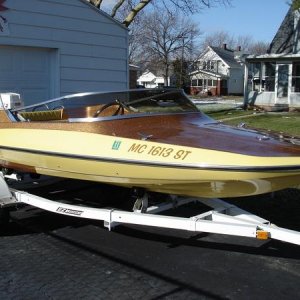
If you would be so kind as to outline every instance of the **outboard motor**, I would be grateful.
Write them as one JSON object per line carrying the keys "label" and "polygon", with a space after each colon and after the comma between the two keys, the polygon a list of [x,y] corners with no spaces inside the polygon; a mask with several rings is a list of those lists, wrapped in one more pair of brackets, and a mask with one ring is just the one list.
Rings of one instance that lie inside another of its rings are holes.
{"label": "outboard motor", "polygon": [[0,93],[0,108],[5,109],[17,109],[22,107],[23,106],[24,106],[23,100],[21,99],[20,94],[7,92],[9,93]]}

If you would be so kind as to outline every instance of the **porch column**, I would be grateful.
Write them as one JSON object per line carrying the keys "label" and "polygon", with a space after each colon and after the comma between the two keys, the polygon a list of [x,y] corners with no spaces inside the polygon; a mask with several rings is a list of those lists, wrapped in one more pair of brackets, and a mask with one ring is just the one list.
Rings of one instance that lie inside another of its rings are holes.
{"label": "porch column", "polygon": [[249,69],[248,64],[249,63],[245,63],[244,68],[244,108],[246,108],[248,103],[248,74],[249,72],[248,67]]}
{"label": "porch column", "polygon": [[288,75],[288,105],[290,108],[291,104],[291,99],[292,83],[292,72],[293,64],[291,63],[289,64]]}
{"label": "porch column", "polygon": [[217,78],[217,89],[216,94],[217,96],[221,96],[221,79],[219,78]]}

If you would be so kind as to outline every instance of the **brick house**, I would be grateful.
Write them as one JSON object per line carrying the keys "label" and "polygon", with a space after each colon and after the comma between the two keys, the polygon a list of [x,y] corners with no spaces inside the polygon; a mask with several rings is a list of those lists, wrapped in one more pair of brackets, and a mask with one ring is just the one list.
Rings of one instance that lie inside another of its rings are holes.
{"label": "brick house", "polygon": [[244,85],[243,83],[244,77],[244,65],[242,60],[244,55],[240,48],[240,47],[235,51],[228,49],[225,43],[222,48],[218,47],[208,46],[205,51],[201,54],[196,63],[196,67],[194,71],[190,73],[191,83],[191,94],[196,94],[201,93],[211,95],[215,95],[242,94]]}

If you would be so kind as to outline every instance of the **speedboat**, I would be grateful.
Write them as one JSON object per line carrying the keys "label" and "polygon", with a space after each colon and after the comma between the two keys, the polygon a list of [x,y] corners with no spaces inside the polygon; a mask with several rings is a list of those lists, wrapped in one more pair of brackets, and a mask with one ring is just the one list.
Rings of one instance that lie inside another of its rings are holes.
{"label": "speedboat", "polygon": [[287,139],[253,130],[225,125],[212,119],[199,110],[183,91],[178,89],[139,89],[124,91],[83,93],[65,96],[16,109],[1,109],[0,114],[0,165],[6,170],[93,181],[131,188],[140,188],[146,191],[197,197],[236,197],[260,194],[300,185],[300,146],[296,139]]}

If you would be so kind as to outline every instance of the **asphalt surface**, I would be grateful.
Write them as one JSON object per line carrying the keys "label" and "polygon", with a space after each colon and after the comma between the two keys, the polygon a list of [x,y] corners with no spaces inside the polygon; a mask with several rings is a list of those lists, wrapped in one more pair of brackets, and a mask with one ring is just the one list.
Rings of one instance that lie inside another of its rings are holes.
{"label": "asphalt surface", "polygon": [[[111,233],[103,227],[103,222],[78,219],[46,212],[28,205],[11,212],[12,222],[1,228],[0,241],[0,299],[230,299],[300,299],[300,247],[277,241],[259,241],[254,239],[210,234],[197,234],[183,231],[133,226],[118,226]],[[278,225],[300,231],[300,192],[296,190],[289,190],[269,195],[231,200],[241,207],[256,213]],[[34,189],[34,193],[50,198],[78,202],[97,201],[95,205],[108,205],[115,206],[118,198],[124,200],[117,204],[122,207],[128,206],[128,192],[78,181],[63,181],[50,186]],[[199,208],[192,204],[172,211],[179,215],[189,215]]]}

